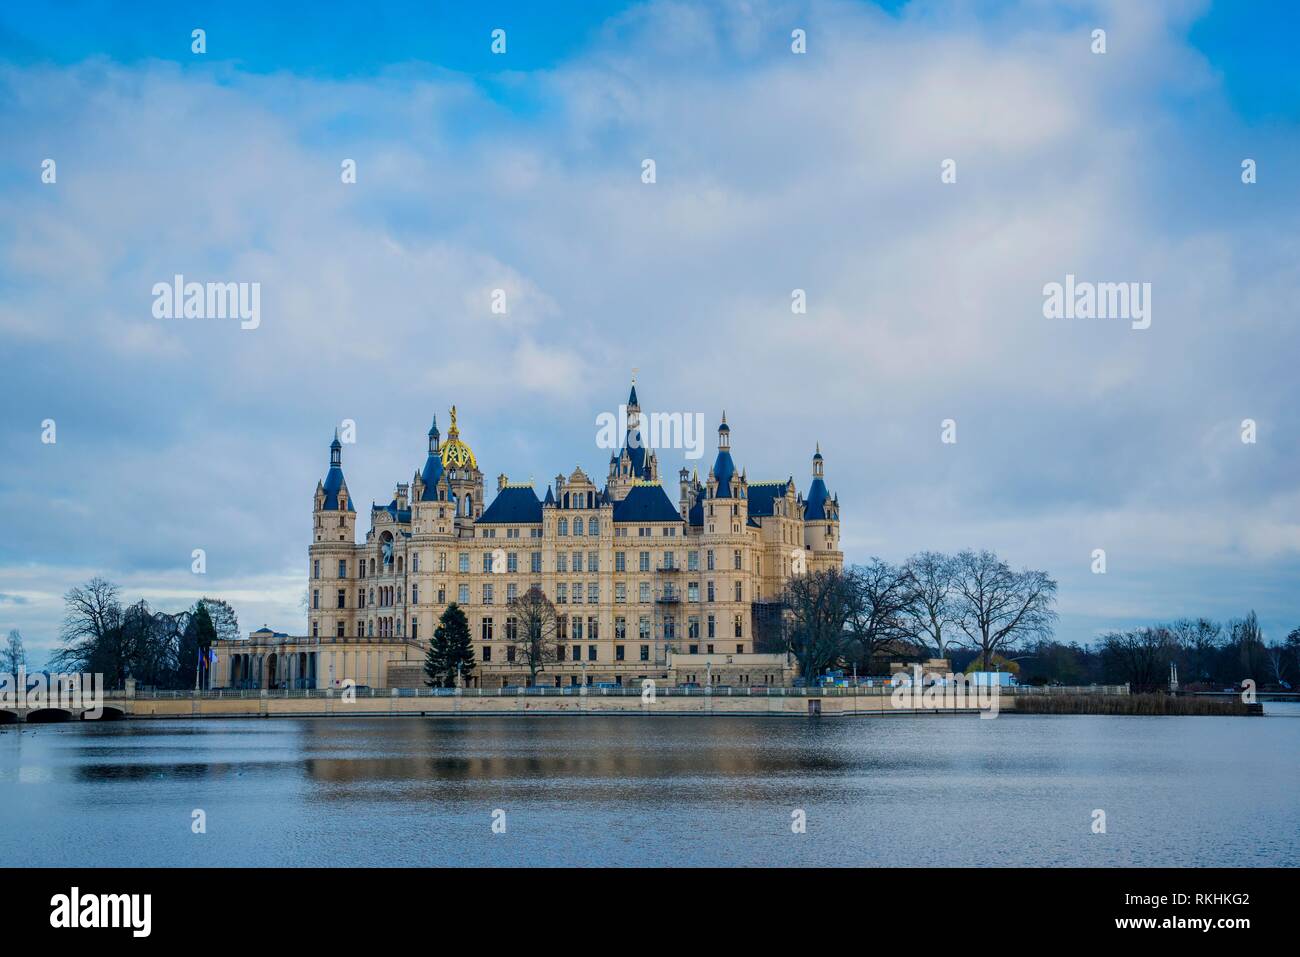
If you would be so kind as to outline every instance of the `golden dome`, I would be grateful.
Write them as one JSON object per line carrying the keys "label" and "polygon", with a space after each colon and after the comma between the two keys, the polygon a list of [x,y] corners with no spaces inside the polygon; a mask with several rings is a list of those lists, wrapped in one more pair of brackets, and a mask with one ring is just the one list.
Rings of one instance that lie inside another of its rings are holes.
{"label": "golden dome", "polygon": [[447,442],[441,447],[441,459],[445,468],[467,468],[477,469],[476,458],[471,448],[460,439],[457,421],[457,409],[453,405],[450,410],[451,422]]}

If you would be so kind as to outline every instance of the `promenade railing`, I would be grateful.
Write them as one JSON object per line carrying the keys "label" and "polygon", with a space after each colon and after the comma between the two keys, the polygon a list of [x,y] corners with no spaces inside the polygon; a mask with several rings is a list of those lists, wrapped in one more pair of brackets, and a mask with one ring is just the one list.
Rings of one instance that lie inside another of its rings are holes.
{"label": "promenade railing", "polygon": [[[584,695],[584,686],[566,686],[561,687],[447,688],[376,688],[364,686],[323,689],[215,689],[200,691],[135,690],[134,699],[159,700],[293,698],[313,699],[342,698],[345,694],[370,699],[437,697],[571,697]],[[888,697],[896,690],[891,686],[816,687],[740,686],[688,687],[657,685],[654,690],[655,696],[672,697]],[[1093,694],[1106,695],[1129,694],[1127,685],[1092,685],[1088,686],[1001,686],[1001,694],[1008,696],[1071,694]],[[586,696],[640,697],[644,693],[641,687],[605,687],[585,686]],[[105,691],[107,699],[129,697],[125,691]]]}

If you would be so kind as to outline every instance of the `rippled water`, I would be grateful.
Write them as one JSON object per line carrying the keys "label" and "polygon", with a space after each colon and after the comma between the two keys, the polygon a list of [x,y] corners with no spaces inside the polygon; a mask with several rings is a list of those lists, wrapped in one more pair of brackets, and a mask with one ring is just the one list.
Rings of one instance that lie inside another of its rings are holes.
{"label": "rippled water", "polygon": [[[1269,705],[1262,718],[1004,716],[996,720],[946,716],[828,719],[609,716],[508,718],[248,719],[27,726],[0,731],[0,865],[625,865],[1284,865],[1300,853],[1300,706]],[[1106,834],[1092,834],[1093,809],[1106,811]],[[206,812],[207,833],[191,833],[193,810]],[[806,812],[807,833],[792,833],[792,811]],[[505,811],[505,834],[491,832],[495,809]]]}

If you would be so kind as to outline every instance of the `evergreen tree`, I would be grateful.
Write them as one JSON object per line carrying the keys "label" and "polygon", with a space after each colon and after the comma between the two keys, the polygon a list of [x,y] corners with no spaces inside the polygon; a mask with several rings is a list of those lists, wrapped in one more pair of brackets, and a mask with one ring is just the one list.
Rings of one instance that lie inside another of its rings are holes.
{"label": "evergreen tree", "polygon": [[467,680],[475,667],[475,663],[470,630],[466,615],[456,603],[451,603],[440,617],[429,647],[425,664],[425,681],[428,686],[447,687],[454,686],[457,673]]}
{"label": "evergreen tree", "polygon": [[204,672],[206,670],[209,653],[212,645],[218,638],[217,632],[207,607],[206,600],[201,600],[197,605],[187,625],[182,645],[183,649],[180,664],[183,675],[189,668],[197,666],[201,659]]}

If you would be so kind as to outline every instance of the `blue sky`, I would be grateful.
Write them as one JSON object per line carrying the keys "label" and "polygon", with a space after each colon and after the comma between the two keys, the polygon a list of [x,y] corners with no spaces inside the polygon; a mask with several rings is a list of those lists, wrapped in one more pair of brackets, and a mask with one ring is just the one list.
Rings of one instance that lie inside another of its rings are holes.
{"label": "blue sky", "polygon": [[[107,2],[0,11],[0,522],[0,631],[20,627],[39,661],[56,640],[65,589],[98,573],[170,610],[204,593],[229,597],[245,625],[299,632],[312,494],[336,423],[354,418],[359,440],[343,452],[348,484],[360,502],[385,502],[421,463],[429,419],[455,403],[489,480],[604,470],[593,421],[623,398],[633,366],[648,408],[703,412],[711,429],[726,408],[736,457],[752,479],[795,477],[806,488],[813,442],[821,441],[850,560],[983,545],[1060,579],[1061,638],[1084,640],[1106,628],[1194,613],[1226,617],[1257,609],[1271,638],[1300,625],[1300,504],[1295,393],[1300,72],[1293,65],[1298,13],[1284,2],[770,3],[385,4],[371,9],[314,4],[176,4],[136,17]],[[198,280],[260,281],[264,315],[259,329],[153,319],[150,288],[178,272]],[[1041,315],[1042,286],[1065,276],[1153,283],[1152,328],[1105,321],[1052,322]],[[484,308],[492,288],[508,290],[508,316]],[[807,289],[809,314],[790,315],[791,289]],[[940,444],[940,421],[958,420],[958,444]],[[208,576],[195,580],[189,554],[207,550]],[[808,30],[808,54],[789,52],[793,28]],[[1257,159],[1259,182],[1240,183],[1242,158]],[[939,183],[942,159],[957,159],[958,183]],[[1089,53],[1093,28],[1107,29],[1107,54]],[[1090,574],[1090,553],[1106,548],[1108,574]],[[357,160],[358,183],[340,184],[342,159]],[[1243,446],[1238,426],[1257,420],[1260,441]],[[194,27],[207,30],[207,54],[189,52]],[[643,158],[656,159],[658,183],[639,182]],[[490,53],[490,32],[507,30],[507,54]],[[44,158],[57,160],[57,184],[40,183]],[[58,443],[40,444],[44,419],[57,421]],[[660,455],[668,477],[684,462],[678,451]]]}

